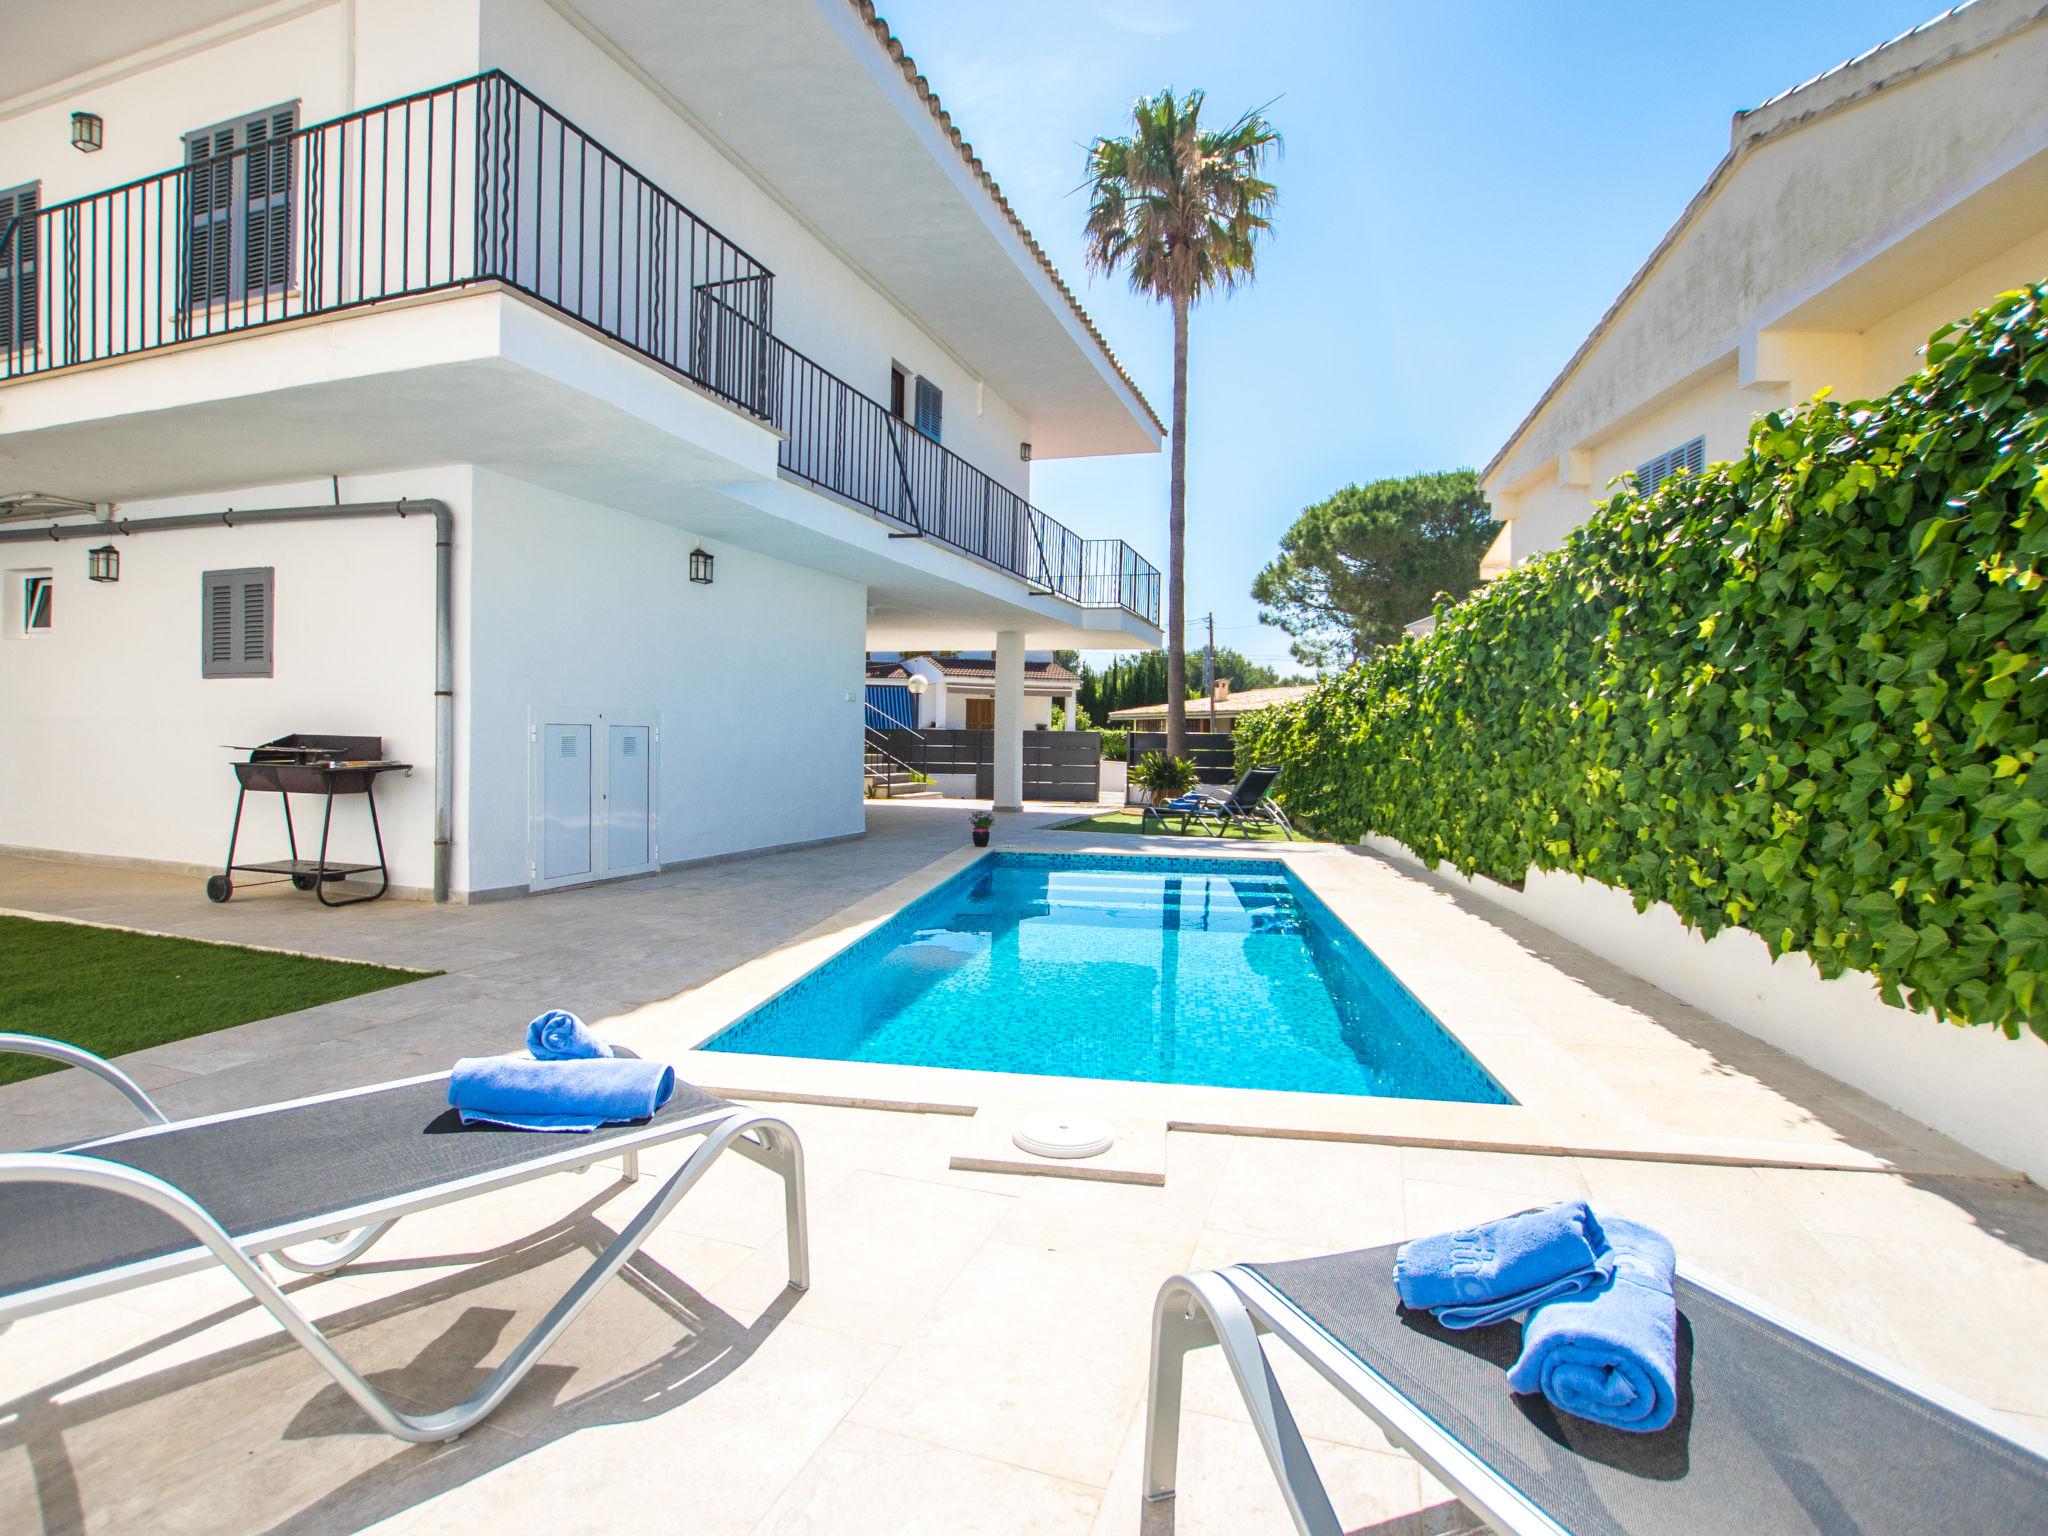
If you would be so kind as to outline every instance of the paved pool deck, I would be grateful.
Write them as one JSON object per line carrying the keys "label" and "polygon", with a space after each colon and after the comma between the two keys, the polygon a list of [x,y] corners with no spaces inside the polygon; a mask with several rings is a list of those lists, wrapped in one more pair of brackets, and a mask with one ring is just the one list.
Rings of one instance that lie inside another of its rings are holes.
{"label": "paved pool deck", "polygon": [[[770,1174],[730,1159],[716,1169],[491,1422],[447,1447],[407,1447],[376,1433],[229,1280],[206,1273],[0,1328],[0,1529],[52,1532],[516,1529],[726,1532],[1136,1532],[1148,1311],[1160,1281],[1176,1270],[1369,1246],[1558,1198],[1587,1196],[1662,1226],[1688,1262],[2048,1434],[2048,1193],[1553,937],[1365,854],[1318,845],[1283,855],[1517,1095],[1517,1106],[1423,1106],[691,1053],[696,1042],[965,863],[962,806],[874,804],[863,839],[473,909],[388,902],[332,913],[284,889],[210,906],[190,877],[0,857],[0,908],[443,970],[445,976],[122,1058],[172,1114],[192,1114],[436,1069],[459,1054],[504,1048],[539,1005],[562,1003],[734,1092],[774,1097],[808,1149],[815,1287],[785,1290],[779,1200]],[[683,1154],[645,1161],[639,1182],[567,1175],[406,1222],[351,1270],[290,1287],[385,1390],[422,1407],[463,1397]],[[1467,1530],[1471,1516],[1312,1377],[1277,1362],[1347,1528],[1394,1536]],[[1285,1532],[1285,1515],[1221,1362],[1210,1351],[1191,1362],[1179,1532]],[[1164,1182],[1103,1182],[963,1170],[1024,1108],[1091,1107],[1132,1130],[1131,1154]],[[131,1124],[120,1099],[74,1072],[0,1088],[0,1146],[44,1145]],[[1003,817],[1000,847],[1155,851],[1155,841],[1047,831],[1072,810]]]}

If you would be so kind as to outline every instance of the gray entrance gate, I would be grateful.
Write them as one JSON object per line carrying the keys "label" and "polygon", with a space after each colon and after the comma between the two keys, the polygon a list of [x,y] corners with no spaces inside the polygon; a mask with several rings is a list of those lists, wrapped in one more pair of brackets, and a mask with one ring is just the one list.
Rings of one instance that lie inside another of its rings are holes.
{"label": "gray entrance gate", "polygon": [[[1100,778],[1100,735],[1094,732],[1030,731],[1023,733],[1023,792],[1025,799],[1092,804],[1098,799]],[[933,729],[924,731],[894,730],[878,731],[889,753],[907,765],[929,774],[973,774],[977,798],[993,796],[994,731]]]}

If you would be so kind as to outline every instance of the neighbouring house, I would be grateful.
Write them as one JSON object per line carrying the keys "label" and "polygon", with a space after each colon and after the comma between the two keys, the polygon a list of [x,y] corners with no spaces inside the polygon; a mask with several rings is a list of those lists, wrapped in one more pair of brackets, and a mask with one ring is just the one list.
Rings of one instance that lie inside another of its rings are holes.
{"label": "neighbouring house", "polygon": [[[873,658],[868,661],[868,723],[885,729],[885,724],[919,729],[994,730],[997,687],[996,657],[986,654]],[[1022,662],[1023,730],[1052,729],[1054,705],[1062,708],[1061,728],[1072,729],[1080,677],[1048,654],[1026,654]],[[923,688],[913,687],[913,679],[921,680]]]}
{"label": "neighbouring house", "polygon": [[[1239,716],[1303,698],[1313,691],[1313,685],[1285,685],[1232,692],[1229,680],[1217,680],[1212,700],[1198,697],[1187,701],[1186,726],[1190,732],[1229,732]],[[1155,733],[1166,729],[1166,705],[1162,703],[1110,711],[1109,723],[1117,728]]]}
{"label": "neighbouring house", "polygon": [[[181,0],[8,30],[0,74],[0,702],[0,846],[195,867],[220,862],[235,794],[225,749],[299,731],[376,735],[414,774],[385,779],[378,805],[398,887],[461,901],[861,832],[862,658],[873,649],[983,648],[983,675],[934,680],[996,726],[995,801],[1022,800],[1022,732],[1045,708],[1026,650],[1158,646],[1158,572],[1118,537],[1084,538],[1030,503],[1033,461],[1158,450],[1162,426],[929,86],[866,1],[342,0],[291,5]],[[337,810],[337,848],[368,835],[360,799]],[[283,846],[271,809],[255,806],[244,839]]]}
{"label": "neighbouring house", "polygon": [[1734,117],[1729,153],[1481,476],[1501,529],[1481,568],[1490,577],[1559,544],[1624,473],[1647,489],[1666,476],[1739,456],[1757,415],[1804,402],[1825,386],[1839,399],[1878,395],[1918,367],[1928,333],[2016,286],[2048,276],[2048,7],[2035,0],[1974,0]]}

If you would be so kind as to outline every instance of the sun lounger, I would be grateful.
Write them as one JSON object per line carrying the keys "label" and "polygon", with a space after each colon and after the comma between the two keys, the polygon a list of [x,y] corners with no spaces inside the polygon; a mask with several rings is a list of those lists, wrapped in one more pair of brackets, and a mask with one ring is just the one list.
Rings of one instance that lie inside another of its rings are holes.
{"label": "sun lounger", "polygon": [[1141,823],[1154,816],[1164,824],[1170,816],[1180,816],[1180,832],[1186,833],[1192,821],[1206,828],[1212,820],[1216,823],[1215,836],[1222,837],[1234,826],[1247,836],[1258,825],[1278,825],[1291,841],[1294,834],[1285,814],[1269,794],[1281,771],[1276,766],[1250,769],[1236,786],[1225,792],[1205,785],[1153,808],[1148,806],[1141,815]]}
{"label": "sun lounger", "polygon": [[1392,1248],[1177,1276],[1161,1290],[1155,1314],[1144,1472],[1148,1530],[1171,1529],[1183,1360],[1189,1349],[1220,1344],[1298,1530],[1306,1536],[1338,1536],[1342,1529],[1270,1366],[1260,1336],[1281,1340],[1503,1536],[1820,1536],[2039,1531],[2048,1517],[2048,1457],[1984,1410],[1820,1337],[1727,1288],[1679,1277],[1681,1393],[1675,1423],[1656,1434],[1629,1434],[1557,1413],[1541,1396],[1511,1396],[1502,1377],[1518,1346],[1514,1324],[1454,1333],[1395,1305]]}
{"label": "sun lounger", "polygon": [[[46,1151],[0,1153],[0,1323],[220,1264],[231,1272],[380,1428],[404,1440],[428,1443],[458,1436],[496,1408],[609,1279],[629,1261],[659,1223],[722,1153],[731,1149],[779,1174],[783,1179],[790,1285],[803,1290],[809,1282],[802,1151],[789,1125],[681,1084],[652,1118],[577,1135],[546,1135],[489,1127],[463,1127],[447,1103],[447,1073],[424,1076],[171,1123],[121,1070],[86,1051],[39,1037],[0,1034],[0,1050],[51,1057],[93,1072],[125,1095],[151,1125]],[[686,1137],[702,1142],[466,1403],[420,1416],[396,1408],[350,1366],[257,1262],[266,1255],[288,1270],[311,1274],[334,1271],[359,1258],[397,1219],[555,1173],[617,1158],[635,1178],[640,1152]]]}

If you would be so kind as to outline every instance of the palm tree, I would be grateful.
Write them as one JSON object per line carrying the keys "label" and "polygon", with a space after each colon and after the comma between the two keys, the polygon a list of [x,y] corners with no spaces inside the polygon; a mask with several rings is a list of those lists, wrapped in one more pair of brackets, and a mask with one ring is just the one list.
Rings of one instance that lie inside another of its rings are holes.
{"label": "palm tree", "polygon": [[1268,230],[1278,191],[1260,175],[1269,152],[1279,150],[1282,141],[1259,109],[1246,113],[1221,131],[1204,130],[1200,122],[1205,93],[1196,89],[1178,98],[1170,88],[1133,104],[1133,133],[1096,139],[1089,149],[1088,183],[1092,199],[1085,227],[1089,267],[1107,274],[1124,269],[1133,290],[1171,305],[1174,335],[1170,478],[1167,627],[1168,661],[1167,729],[1169,754],[1182,755],[1185,745],[1185,519],[1189,309],[1217,288],[1229,291],[1253,280],[1256,240]]}

